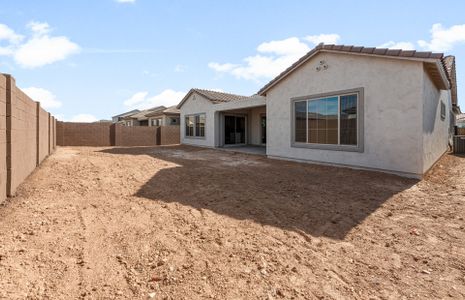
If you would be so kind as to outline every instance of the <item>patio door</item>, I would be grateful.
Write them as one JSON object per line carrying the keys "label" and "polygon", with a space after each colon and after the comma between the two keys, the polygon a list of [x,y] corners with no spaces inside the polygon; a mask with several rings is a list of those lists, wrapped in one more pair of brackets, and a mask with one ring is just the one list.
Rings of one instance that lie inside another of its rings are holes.
{"label": "patio door", "polygon": [[245,116],[240,116],[226,115],[224,116],[225,132],[224,141],[225,145],[240,145],[246,143],[246,120]]}

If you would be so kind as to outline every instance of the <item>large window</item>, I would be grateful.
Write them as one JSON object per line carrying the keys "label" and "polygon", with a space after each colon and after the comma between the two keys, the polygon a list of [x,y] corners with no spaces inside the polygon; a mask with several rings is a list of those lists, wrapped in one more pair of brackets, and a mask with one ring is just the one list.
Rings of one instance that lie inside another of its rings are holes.
{"label": "large window", "polygon": [[305,146],[319,148],[323,148],[326,144],[329,149],[346,148],[359,148],[361,141],[359,141],[360,107],[360,93],[358,90],[352,92],[316,97],[300,98],[293,101],[294,129],[294,145],[299,146]]}
{"label": "large window", "polygon": [[195,115],[190,115],[185,117],[185,136],[188,137],[205,137],[205,114],[197,114]]}

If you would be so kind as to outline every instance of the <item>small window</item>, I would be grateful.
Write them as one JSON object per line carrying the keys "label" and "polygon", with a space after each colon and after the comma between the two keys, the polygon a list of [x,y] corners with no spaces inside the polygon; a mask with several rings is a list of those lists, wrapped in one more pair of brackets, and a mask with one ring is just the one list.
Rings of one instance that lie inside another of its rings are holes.
{"label": "small window", "polygon": [[445,103],[441,101],[440,111],[441,115],[441,120],[443,120],[444,121],[446,117],[446,108]]}
{"label": "small window", "polygon": [[188,137],[204,137],[205,135],[205,118],[206,120],[205,114],[195,114],[197,115],[193,115],[187,116],[185,118],[185,136]]}

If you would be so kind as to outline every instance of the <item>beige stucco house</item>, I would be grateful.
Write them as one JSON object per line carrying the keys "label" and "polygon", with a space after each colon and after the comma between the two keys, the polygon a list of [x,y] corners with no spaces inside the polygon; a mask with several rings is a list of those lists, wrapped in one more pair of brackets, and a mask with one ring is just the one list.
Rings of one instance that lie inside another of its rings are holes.
{"label": "beige stucco house", "polygon": [[252,96],[242,96],[197,89],[192,89],[178,105],[181,115],[181,143],[209,147],[225,147],[245,145],[264,145],[267,157],[383,171],[410,177],[420,178],[448,149],[457,101],[454,57],[436,53],[320,44]]}
{"label": "beige stucco house", "polygon": [[179,120],[180,110],[173,106],[166,108],[165,106],[159,106],[155,107],[141,111],[137,111],[131,114],[127,114],[119,121],[122,125],[129,126],[160,126],[179,125],[180,121]]}

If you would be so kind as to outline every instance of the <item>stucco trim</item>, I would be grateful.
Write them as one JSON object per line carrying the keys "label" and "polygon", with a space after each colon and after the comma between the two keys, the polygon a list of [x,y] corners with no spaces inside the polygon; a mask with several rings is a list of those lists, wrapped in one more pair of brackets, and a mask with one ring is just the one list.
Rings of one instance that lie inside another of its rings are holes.
{"label": "stucco trim", "polygon": [[[290,146],[296,148],[303,148],[336,151],[359,152],[364,152],[364,88],[362,87],[357,88],[335,91],[303,96],[294,97],[290,99],[291,124],[290,131]],[[300,101],[334,96],[338,96],[353,93],[358,93],[357,118],[357,146],[345,145],[319,144],[295,142],[295,116],[294,103]]]}

